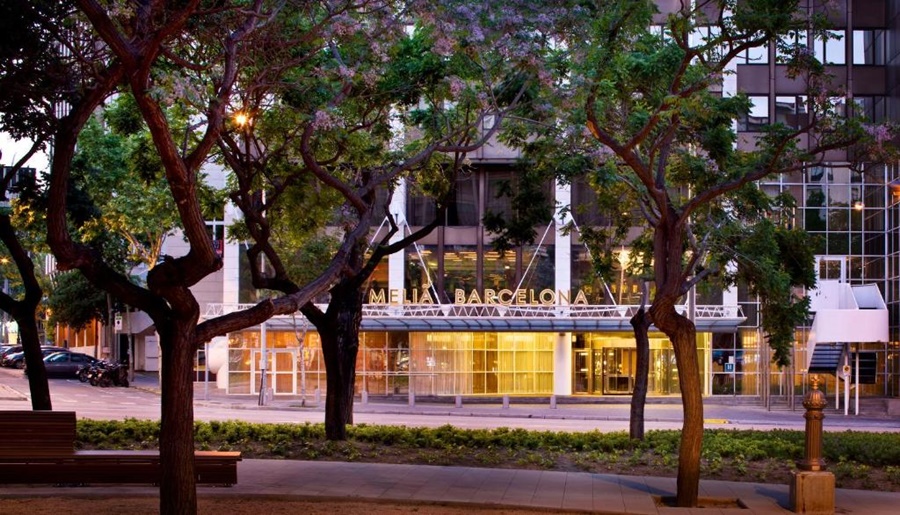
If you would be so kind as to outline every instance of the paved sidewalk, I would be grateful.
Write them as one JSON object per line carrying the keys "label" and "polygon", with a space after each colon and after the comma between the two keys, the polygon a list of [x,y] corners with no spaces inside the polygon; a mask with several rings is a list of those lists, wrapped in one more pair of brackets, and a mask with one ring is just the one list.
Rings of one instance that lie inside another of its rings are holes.
{"label": "paved sidewalk", "polygon": [[[358,463],[247,459],[239,464],[237,485],[231,488],[199,487],[198,494],[202,497],[246,498],[260,496],[283,499],[304,499],[308,498],[456,503],[484,506],[526,507],[598,513],[662,514],[667,513],[724,513],[759,514],[788,513],[788,485],[728,482],[701,480],[701,497],[738,500],[743,508],[712,508],[697,510],[658,507],[654,497],[675,495],[676,487],[674,478],[641,477],[570,472]],[[469,402],[458,408],[452,403],[371,402],[355,404],[355,413],[410,414],[461,417],[508,417],[599,420],[628,420],[628,398],[621,398],[620,403],[561,404],[552,409],[547,403],[527,405],[513,398],[510,406]],[[753,405],[733,405],[706,402],[707,425],[753,424],[769,428],[780,427],[803,428],[803,409],[772,411]],[[104,485],[96,487],[0,486],[0,496],[117,497],[158,495],[157,488]],[[195,392],[196,403],[250,410],[283,410],[324,411],[324,406],[308,407],[314,404],[312,396],[308,397],[307,407],[300,407],[298,397],[279,397],[260,407],[256,396],[230,396],[210,385],[198,383]],[[900,493],[838,489],[836,495],[837,513],[886,515],[900,512]],[[829,415],[830,431],[840,422],[856,430],[897,431],[900,425],[895,417],[848,417]],[[681,421],[681,405],[665,402],[648,406],[648,420]],[[159,391],[154,375],[139,375],[134,387],[148,391]],[[15,388],[2,388],[6,394],[17,393]],[[373,504],[371,512],[378,513],[377,504]],[[26,396],[19,392],[17,404]],[[429,513],[426,505],[419,512]]]}
{"label": "paved sidewalk", "polygon": [[[667,514],[682,513],[749,514],[788,514],[788,486],[701,480],[701,497],[738,501],[743,508],[720,507],[690,510],[657,506],[655,497],[675,495],[674,478],[641,477],[569,472],[333,462],[314,462],[287,460],[245,460],[240,463],[238,484],[230,488],[198,486],[198,497],[241,498],[262,497],[286,500],[316,498],[350,500],[365,500],[448,503],[477,506],[523,507],[605,514]],[[58,496],[101,497],[156,496],[159,492],[153,487],[104,486],[94,487],[36,487],[30,486],[0,487],[0,497]],[[836,495],[836,513],[875,515],[897,513],[900,494],[882,492],[838,489]],[[371,513],[378,513],[378,504],[373,504]],[[419,512],[429,513],[425,505]]]}

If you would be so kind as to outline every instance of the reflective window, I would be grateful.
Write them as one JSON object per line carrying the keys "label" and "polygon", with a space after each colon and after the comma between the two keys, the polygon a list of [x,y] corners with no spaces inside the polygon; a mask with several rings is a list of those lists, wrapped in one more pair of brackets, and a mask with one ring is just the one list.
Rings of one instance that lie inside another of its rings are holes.
{"label": "reflective window", "polygon": [[762,46],[759,46],[750,48],[741,53],[737,59],[738,64],[768,64],[768,57],[769,53],[767,44]]}
{"label": "reflective window", "polygon": [[749,113],[744,117],[738,121],[738,130],[743,131],[751,132],[760,130],[765,126],[769,124],[769,110],[768,97],[762,96],[750,96],[749,99],[752,104]]}
{"label": "reflective window", "polygon": [[854,97],[853,101],[854,109],[856,115],[862,117],[869,122],[876,123],[884,121],[887,117],[887,102],[886,97],[880,96],[874,96],[872,97]]}
{"label": "reflective window", "polygon": [[517,276],[516,265],[518,249],[513,249],[502,253],[494,250],[486,251],[483,256],[484,268],[484,288],[497,290],[506,288],[511,289],[515,288]]}
{"label": "reflective window", "polygon": [[775,122],[780,123],[793,128],[800,128],[808,123],[806,96],[777,96],[775,100]]}
{"label": "reflective window", "polygon": [[860,65],[885,65],[885,31],[881,30],[853,30],[853,64]]}
{"label": "reflective window", "polygon": [[446,224],[449,226],[475,226],[479,225],[477,185],[477,174],[471,173],[466,176],[459,178],[456,183],[453,196],[447,210],[447,217]]}
{"label": "reflective window", "polygon": [[443,260],[443,285],[444,293],[441,297],[441,302],[453,303],[455,298],[457,290],[461,290],[466,296],[477,288],[477,247],[468,245],[449,245],[444,247]]}
{"label": "reflective window", "polygon": [[552,245],[545,244],[541,246],[529,246],[524,249],[523,258],[523,273],[522,288],[527,289],[535,290],[536,293],[546,289],[555,290],[555,247]]}
{"label": "reflective window", "polygon": [[816,39],[814,43],[814,52],[817,59],[824,64],[830,64],[839,65],[846,64],[846,33],[842,30],[828,30],[821,39]]}
{"label": "reflective window", "polygon": [[798,50],[808,46],[807,41],[807,34],[805,31],[801,31],[782,38],[776,43],[776,57],[778,61],[783,63],[791,57]]}
{"label": "reflective window", "polygon": [[406,265],[404,283],[404,287],[409,291],[414,289],[420,291],[432,285],[437,279],[438,268],[437,251],[437,246],[429,245],[414,244],[405,249],[406,259]]}

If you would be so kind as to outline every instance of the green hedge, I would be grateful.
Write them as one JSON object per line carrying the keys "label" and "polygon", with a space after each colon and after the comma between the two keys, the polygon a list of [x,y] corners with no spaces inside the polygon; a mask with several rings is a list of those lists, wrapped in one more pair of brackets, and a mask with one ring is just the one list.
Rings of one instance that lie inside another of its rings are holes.
{"label": "green hedge", "polygon": [[[679,445],[680,431],[648,431],[644,441],[631,440],[626,433],[528,431],[521,429],[459,429],[449,425],[433,428],[358,424],[348,428],[349,442],[381,446],[391,446],[427,450],[539,450],[561,453],[649,453],[660,456],[676,454]],[[290,444],[321,443],[325,438],[324,424],[262,424],[237,421],[195,423],[195,444],[200,449],[239,449],[254,443],[270,449],[279,449]],[[732,458],[747,462],[766,459],[797,460],[804,456],[804,436],[802,431],[776,430],[766,431],[717,429],[705,431],[703,454],[706,459]],[[879,467],[900,464],[900,434],[848,432],[826,432],[823,439],[824,458],[831,463],[850,462]],[[77,428],[78,446],[98,448],[156,448],[159,441],[159,422],[130,419],[123,421],[79,420]]]}

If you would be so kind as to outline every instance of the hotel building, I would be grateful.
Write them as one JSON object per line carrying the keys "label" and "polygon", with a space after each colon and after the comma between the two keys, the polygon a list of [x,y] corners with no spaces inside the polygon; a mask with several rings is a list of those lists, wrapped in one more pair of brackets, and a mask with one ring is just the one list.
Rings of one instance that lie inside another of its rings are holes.
{"label": "hotel building", "polygon": [[[608,282],[598,279],[578,231],[563,231],[568,219],[555,216],[537,229],[535,244],[497,253],[481,220],[485,212],[510,212],[509,200],[496,196],[500,188],[516,182],[516,155],[495,144],[472,155],[473,169],[457,181],[454,202],[441,225],[426,238],[383,261],[368,285],[357,366],[357,392],[372,396],[502,396],[614,396],[633,392],[636,354],[630,319],[639,304],[639,282],[623,272]],[[809,326],[798,328],[791,367],[775,368],[761,330],[757,304],[744,288],[687,295],[680,310],[695,321],[705,396],[740,396],[772,404],[789,403],[803,391],[808,373],[822,373],[830,399],[840,384],[854,384],[861,397],[900,397],[900,235],[900,172],[896,163],[871,165],[862,170],[849,166],[846,154],[835,152],[826,156],[827,162],[798,173],[773,176],[758,186],[768,193],[789,192],[799,201],[791,222],[821,237],[817,260],[820,285],[812,292],[814,315]],[[875,121],[900,120],[900,2],[885,0],[838,0],[831,16],[834,38],[811,42],[812,49],[847,93],[843,106]],[[275,396],[325,391],[325,372],[319,337],[299,313],[212,342],[209,360],[219,386],[234,394],[258,394],[264,355],[269,385]],[[742,145],[753,145],[754,134],[767,123],[801,124],[806,114],[802,85],[788,78],[773,46],[746,54],[723,83],[723,93],[745,92],[753,102],[753,112],[738,124]],[[241,244],[222,242],[225,268],[195,288],[209,318],[256,300],[248,281]],[[650,396],[678,395],[678,374],[669,340],[651,327]],[[556,206],[569,206],[577,228],[603,223],[593,205],[593,193],[585,183],[545,185]],[[435,212],[432,203],[401,183],[389,208],[405,232],[428,223]],[[223,241],[225,227],[236,215],[227,211],[223,221],[209,222],[215,239]],[[658,1],[663,14],[676,8],[679,1]],[[628,248],[613,251],[624,263]],[[372,227],[373,237],[387,227]]]}

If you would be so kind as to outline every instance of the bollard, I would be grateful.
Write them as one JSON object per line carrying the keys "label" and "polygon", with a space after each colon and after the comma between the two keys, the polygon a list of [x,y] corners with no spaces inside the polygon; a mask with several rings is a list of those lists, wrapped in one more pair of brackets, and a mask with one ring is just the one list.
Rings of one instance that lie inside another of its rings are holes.
{"label": "bollard", "polygon": [[503,401],[502,408],[505,409],[509,409],[510,405],[510,401],[509,396],[508,394],[503,396]]}
{"label": "bollard", "polygon": [[805,431],[805,458],[796,464],[800,470],[813,471],[819,471],[824,470],[825,464],[822,454],[822,439],[824,414],[823,410],[827,403],[824,393],[818,389],[819,381],[818,375],[812,377],[812,389],[806,393],[802,404],[806,409],[804,416],[806,420]]}
{"label": "bollard", "polygon": [[364,389],[361,393],[361,402],[363,405],[367,405],[368,403],[368,392],[365,390]]}
{"label": "bollard", "polygon": [[806,420],[805,433],[805,457],[797,463],[798,470],[791,471],[790,496],[790,506],[793,512],[814,515],[834,514],[835,505],[835,479],[833,474],[824,470],[825,464],[822,454],[823,410],[827,403],[823,392],[818,389],[819,383],[819,376],[811,376],[812,388],[804,397],[803,405],[806,409],[804,416]]}
{"label": "bollard", "polygon": [[557,409],[557,399],[555,395],[551,395],[550,398],[550,409]]}
{"label": "bollard", "polygon": [[408,405],[411,406],[415,406],[415,395],[412,389],[410,389],[408,393]]}
{"label": "bollard", "polygon": [[455,400],[455,407],[458,408],[462,408],[462,396],[460,395],[456,395]]}

